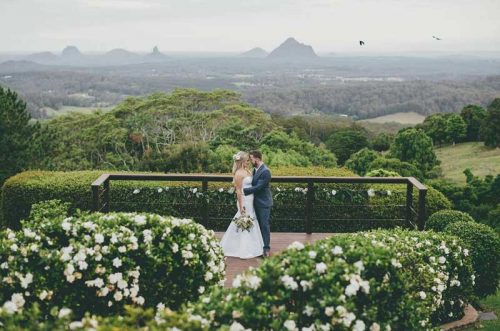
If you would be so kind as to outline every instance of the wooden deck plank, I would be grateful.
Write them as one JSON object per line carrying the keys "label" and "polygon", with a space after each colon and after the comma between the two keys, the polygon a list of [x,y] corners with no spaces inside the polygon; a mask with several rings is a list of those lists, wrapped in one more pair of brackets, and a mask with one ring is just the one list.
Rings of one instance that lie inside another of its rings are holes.
{"label": "wooden deck plank", "polygon": [[[271,255],[277,254],[288,247],[292,243],[296,241],[304,243],[309,243],[334,235],[333,233],[315,233],[311,234],[301,233],[271,233]],[[246,270],[250,267],[257,267],[262,262],[262,258],[242,259],[231,257],[226,257],[226,279],[225,286],[230,287],[235,276]],[[221,239],[224,233],[222,232],[216,232],[215,234],[218,239]]]}

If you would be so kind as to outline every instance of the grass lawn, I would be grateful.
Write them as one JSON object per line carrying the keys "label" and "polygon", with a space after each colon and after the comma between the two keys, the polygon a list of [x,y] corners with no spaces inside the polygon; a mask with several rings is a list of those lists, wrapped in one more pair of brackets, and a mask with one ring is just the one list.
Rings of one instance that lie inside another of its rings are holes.
{"label": "grass lawn", "polygon": [[382,123],[395,122],[405,124],[415,125],[424,122],[425,116],[419,114],[414,112],[400,112],[392,114],[381,116],[374,118],[363,120],[363,121],[375,123]]}
{"label": "grass lawn", "polygon": [[[495,312],[496,316],[500,318],[500,294],[498,291],[497,294],[490,296],[480,302],[483,307],[479,308],[486,312],[491,311]],[[487,321],[482,321],[479,326],[475,327],[468,328],[467,330],[476,330],[480,329],[486,331],[495,331],[500,330],[500,321],[498,318],[497,320]]]}
{"label": "grass lawn", "polygon": [[448,146],[434,149],[438,158],[441,162],[441,167],[445,178],[449,179],[458,184],[465,184],[465,176],[463,172],[466,168],[470,168],[474,175],[482,177],[489,174],[496,175],[500,173],[500,148],[490,149],[491,148],[486,148],[482,142],[469,142],[465,143],[457,144],[454,146]]}

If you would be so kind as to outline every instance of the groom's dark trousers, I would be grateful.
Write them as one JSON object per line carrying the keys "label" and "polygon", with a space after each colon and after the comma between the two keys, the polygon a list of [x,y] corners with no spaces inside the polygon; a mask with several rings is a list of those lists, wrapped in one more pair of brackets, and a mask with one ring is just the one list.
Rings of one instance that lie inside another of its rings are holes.
{"label": "groom's dark trousers", "polygon": [[254,194],[254,207],[262,235],[264,244],[264,251],[270,251],[270,222],[271,208],[273,204],[271,192],[269,184],[271,180],[271,171],[263,164],[253,173],[252,186],[248,188],[244,188],[244,194],[247,195]]}

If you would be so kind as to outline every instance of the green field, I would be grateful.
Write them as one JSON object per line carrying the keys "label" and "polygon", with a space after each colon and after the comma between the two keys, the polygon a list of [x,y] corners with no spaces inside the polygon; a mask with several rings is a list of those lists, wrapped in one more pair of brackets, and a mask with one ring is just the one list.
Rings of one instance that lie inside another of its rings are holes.
{"label": "green field", "polygon": [[500,148],[490,149],[491,148],[486,148],[482,142],[471,142],[467,143],[456,144],[455,146],[448,146],[435,149],[438,158],[441,162],[441,166],[444,177],[451,180],[456,183],[465,184],[465,176],[463,172],[466,168],[470,168],[474,175],[482,177],[489,174],[493,175],[500,174]]}
{"label": "green field", "polygon": [[415,125],[423,122],[426,117],[422,115],[414,112],[408,112],[406,113],[401,112],[392,114],[364,120],[363,121],[375,123],[387,123],[394,122],[404,124]]}
{"label": "green field", "polygon": [[84,113],[88,114],[93,112],[97,110],[97,109],[101,110],[105,112],[110,110],[114,108],[114,106],[106,107],[82,107],[68,106],[64,106],[57,110],[47,107],[45,109],[47,113],[48,117],[54,117],[64,115],[73,112]]}

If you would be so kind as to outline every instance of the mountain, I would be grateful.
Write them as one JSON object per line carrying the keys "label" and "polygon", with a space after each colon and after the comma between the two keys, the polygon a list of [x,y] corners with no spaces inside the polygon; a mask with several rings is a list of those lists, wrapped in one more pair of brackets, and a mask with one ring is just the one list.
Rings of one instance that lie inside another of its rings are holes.
{"label": "mountain", "polygon": [[314,59],[318,57],[311,46],[300,43],[293,38],[289,38],[270,53],[267,57],[271,59]]}
{"label": "mountain", "polygon": [[61,55],[63,59],[70,59],[70,60],[83,58],[84,56],[79,50],[76,46],[68,46],[64,48]]}
{"label": "mountain", "polygon": [[256,47],[239,55],[242,57],[257,58],[265,58],[269,53],[263,49],[259,47]]}
{"label": "mountain", "polygon": [[166,55],[160,52],[157,46],[156,45],[153,49],[152,53],[150,53],[143,57],[146,62],[161,62],[169,59],[169,56]]}
{"label": "mountain", "polygon": [[99,64],[104,65],[123,65],[141,62],[141,57],[140,55],[121,48],[116,48],[100,56],[99,57]]}
{"label": "mountain", "polygon": [[35,53],[30,55],[25,58],[25,60],[42,64],[54,64],[58,62],[60,60],[58,56],[50,52],[41,52],[39,53]]}

